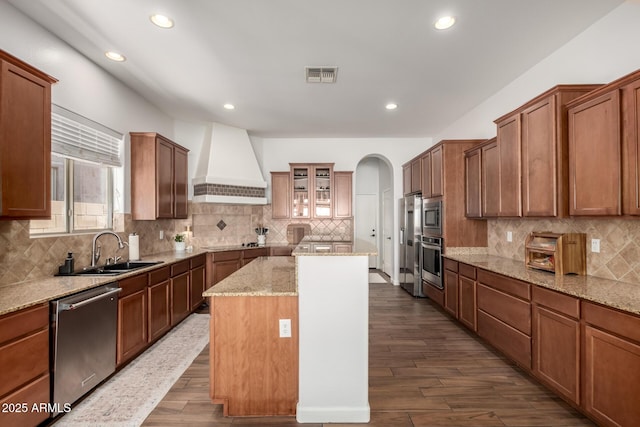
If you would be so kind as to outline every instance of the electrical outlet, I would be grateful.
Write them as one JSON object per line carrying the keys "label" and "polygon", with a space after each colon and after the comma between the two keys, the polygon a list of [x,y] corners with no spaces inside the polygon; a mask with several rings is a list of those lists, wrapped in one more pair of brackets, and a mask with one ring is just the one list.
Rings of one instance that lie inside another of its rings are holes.
{"label": "electrical outlet", "polygon": [[512,242],[513,240],[513,238],[512,231],[507,231],[506,235],[507,241],[508,242]]}
{"label": "electrical outlet", "polygon": [[291,333],[291,320],[289,319],[279,319],[279,336],[282,338],[289,338],[292,336]]}
{"label": "electrical outlet", "polygon": [[165,231],[161,230],[159,232],[159,239],[162,240],[164,239],[164,232]]}
{"label": "electrical outlet", "polygon": [[596,253],[600,253],[600,239],[591,239],[591,252]]}

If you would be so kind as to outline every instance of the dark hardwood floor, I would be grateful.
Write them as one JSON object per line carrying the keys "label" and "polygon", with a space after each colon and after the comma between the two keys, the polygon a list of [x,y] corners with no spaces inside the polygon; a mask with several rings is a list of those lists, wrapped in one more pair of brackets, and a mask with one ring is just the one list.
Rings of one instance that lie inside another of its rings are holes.
{"label": "dark hardwood floor", "polygon": [[[594,426],[591,422],[533,380],[526,374],[447,316],[427,299],[415,299],[400,288],[387,284],[370,284],[370,315],[369,400],[371,408],[371,426],[454,426],[458,427],[529,426]],[[293,417],[224,418],[221,406],[211,404],[208,395],[208,346],[199,356],[144,422],[143,426],[176,426],[180,425],[201,426],[287,426],[298,425]],[[322,424],[299,424],[305,426],[316,427]],[[362,424],[344,424],[344,426],[356,426]],[[342,424],[326,424],[337,427]]]}

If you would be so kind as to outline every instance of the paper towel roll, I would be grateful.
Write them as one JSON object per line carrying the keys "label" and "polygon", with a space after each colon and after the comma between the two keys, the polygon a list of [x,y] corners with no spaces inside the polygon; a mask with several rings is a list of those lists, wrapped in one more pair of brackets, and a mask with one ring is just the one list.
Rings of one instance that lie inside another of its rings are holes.
{"label": "paper towel roll", "polygon": [[134,233],[129,235],[129,260],[134,260],[132,261],[138,260],[140,259],[139,246],[139,236]]}

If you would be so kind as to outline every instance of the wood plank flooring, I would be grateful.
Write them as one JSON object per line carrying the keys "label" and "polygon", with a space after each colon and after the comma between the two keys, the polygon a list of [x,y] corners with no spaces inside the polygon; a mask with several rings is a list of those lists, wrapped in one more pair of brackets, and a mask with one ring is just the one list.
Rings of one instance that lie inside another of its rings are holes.
{"label": "wood plank flooring", "polygon": [[[533,380],[526,374],[447,316],[427,299],[415,299],[399,287],[388,284],[370,284],[370,317],[369,398],[371,409],[371,426],[398,427],[454,426],[458,427],[539,426],[594,426],[591,422]],[[294,417],[226,418],[222,415],[222,406],[211,404],[208,395],[208,346],[199,356],[144,422],[143,426],[287,426],[298,425],[318,427],[323,424],[297,424]],[[341,424],[325,424],[332,427],[341,427]],[[356,426],[361,424],[344,424],[344,426]]]}

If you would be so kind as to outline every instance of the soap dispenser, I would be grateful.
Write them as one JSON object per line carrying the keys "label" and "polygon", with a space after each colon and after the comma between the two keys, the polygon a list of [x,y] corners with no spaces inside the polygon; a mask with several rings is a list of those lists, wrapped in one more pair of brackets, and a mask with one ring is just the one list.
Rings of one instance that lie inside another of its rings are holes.
{"label": "soap dispenser", "polygon": [[74,262],[73,253],[69,252],[64,262],[64,265],[60,266],[59,267],[59,274],[64,275],[64,274],[68,275],[73,274],[74,270]]}

